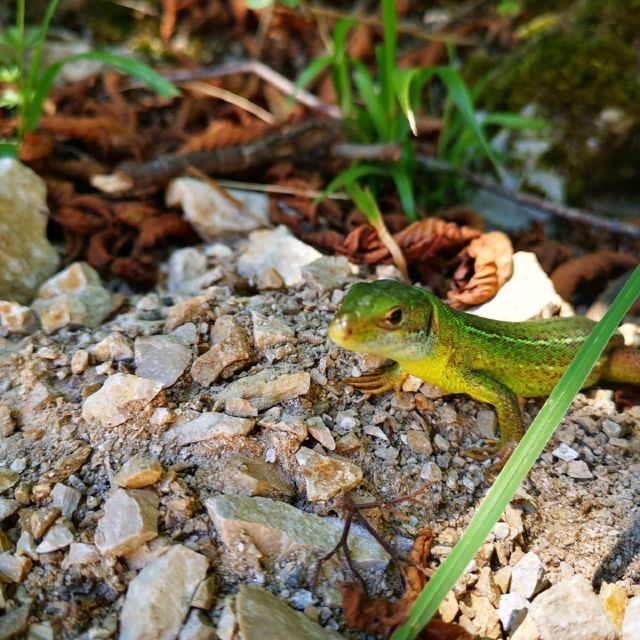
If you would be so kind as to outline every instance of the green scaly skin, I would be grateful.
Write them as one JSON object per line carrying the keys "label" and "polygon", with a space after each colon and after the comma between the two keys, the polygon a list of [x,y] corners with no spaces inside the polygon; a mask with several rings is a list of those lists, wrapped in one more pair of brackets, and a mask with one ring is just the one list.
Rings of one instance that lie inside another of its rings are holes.
{"label": "green scaly skin", "polygon": [[[450,308],[428,291],[389,280],[375,282],[356,284],[350,288],[329,327],[329,336],[335,344],[351,351],[370,353],[388,358],[396,362],[384,371],[349,379],[348,383],[368,393],[377,393],[400,388],[407,375],[411,374],[450,393],[462,393],[495,406],[502,436],[481,454],[477,449],[467,453],[472,457],[483,459],[500,452],[501,460],[491,471],[502,466],[525,431],[517,397],[544,397],[550,393],[596,323],[583,317],[559,318],[521,322],[507,322],[487,319]],[[585,384],[591,386],[600,380],[640,384],[640,350],[624,347],[622,335],[615,333]]]}

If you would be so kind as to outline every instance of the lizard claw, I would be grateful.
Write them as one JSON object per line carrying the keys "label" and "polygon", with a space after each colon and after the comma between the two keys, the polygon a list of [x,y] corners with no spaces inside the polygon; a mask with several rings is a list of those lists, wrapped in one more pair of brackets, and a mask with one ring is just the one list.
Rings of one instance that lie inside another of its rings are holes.
{"label": "lizard claw", "polygon": [[407,376],[399,367],[394,366],[375,370],[364,374],[358,377],[348,377],[343,379],[343,383],[370,395],[381,394],[393,390],[399,392],[403,383]]}
{"label": "lizard claw", "polygon": [[499,455],[498,461],[487,468],[484,473],[486,480],[494,480],[506,463],[517,445],[516,441],[504,443],[498,440],[489,439],[484,441],[484,446],[469,449],[463,452],[463,455],[478,461],[485,461]]}

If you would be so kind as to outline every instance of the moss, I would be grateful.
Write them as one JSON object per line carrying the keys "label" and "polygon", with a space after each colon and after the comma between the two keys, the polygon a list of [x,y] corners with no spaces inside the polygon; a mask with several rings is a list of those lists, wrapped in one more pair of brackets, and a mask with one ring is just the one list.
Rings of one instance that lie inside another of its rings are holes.
{"label": "moss", "polygon": [[[507,109],[518,113],[526,105],[537,104],[540,113],[553,124],[552,136],[557,142],[546,158],[547,164],[558,169],[568,177],[568,197],[573,203],[583,203],[595,196],[609,195],[619,188],[625,189],[622,197],[640,193],[640,165],[634,163],[640,156],[640,149],[637,131],[640,126],[640,82],[637,71],[640,59],[640,0],[584,0],[572,3],[571,10],[565,13],[561,28],[522,45],[500,63],[500,72],[496,74],[482,96],[483,106],[493,109]],[[603,126],[600,117],[605,109],[616,109],[631,124],[619,131]],[[465,69],[466,78],[479,79],[489,67],[486,56],[475,55]]]}

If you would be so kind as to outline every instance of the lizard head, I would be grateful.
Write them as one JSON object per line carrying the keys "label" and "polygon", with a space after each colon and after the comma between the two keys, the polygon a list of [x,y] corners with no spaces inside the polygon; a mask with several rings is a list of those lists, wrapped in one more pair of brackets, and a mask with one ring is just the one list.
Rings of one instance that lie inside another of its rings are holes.
{"label": "lizard head", "polygon": [[337,345],[352,351],[371,353],[397,360],[411,357],[407,350],[413,351],[417,345],[425,344],[432,316],[431,294],[422,289],[391,280],[381,280],[375,282],[355,284],[349,289],[329,326],[328,332],[331,339]]}

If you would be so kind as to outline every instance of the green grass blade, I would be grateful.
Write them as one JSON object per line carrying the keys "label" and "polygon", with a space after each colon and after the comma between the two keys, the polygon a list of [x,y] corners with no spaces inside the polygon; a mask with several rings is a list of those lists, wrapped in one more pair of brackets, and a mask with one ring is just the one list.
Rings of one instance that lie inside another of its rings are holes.
{"label": "green grass blade", "polygon": [[518,114],[506,112],[494,112],[486,115],[483,119],[483,126],[494,125],[506,128],[523,129],[538,130],[542,130],[550,128],[550,123],[544,119],[524,116]]}
{"label": "green grass blade", "polygon": [[353,80],[363,102],[366,110],[373,124],[380,139],[387,141],[389,140],[389,129],[391,120],[385,112],[380,96],[377,92],[371,75],[366,67],[361,62],[354,60]]}
{"label": "green grass blade", "polygon": [[19,145],[17,141],[0,141],[0,157],[8,157],[17,158]]}
{"label": "green grass blade", "polygon": [[386,169],[379,165],[375,165],[368,163],[354,164],[347,169],[339,173],[329,184],[324,191],[321,197],[314,202],[316,202],[341,188],[351,184],[363,177],[372,175],[385,176],[389,173]]}
{"label": "green grass blade", "polygon": [[405,215],[410,223],[417,221],[415,197],[411,175],[404,165],[400,163],[394,163],[390,168],[391,173],[396,186]]}
{"label": "green grass blade", "polygon": [[493,165],[496,172],[500,177],[502,174],[502,169],[498,160],[492,148],[486,138],[476,116],[471,96],[461,76],[453,67],[436,67],[434,71],[445,85],[449,96],[455,104],[466,122],[472,129],[477,137],[479,142],[487,157]]}
{"label": "green grass blade", "polygon": [[314,79],[328,67],[333,63],[333,56],[330,54],[325,54],[315,59],[302,71],[297,80],[295,85],[297,90],[304,88]]}
{"label": "green grass blade", "polygon": [[166,97],[180,96],[179,90],[168,80],[144,63],[121,56],[105,52],[87,52],[67,57],[49,66],[38,81],[38,85],[30,105],[27,121],[27,130],[34,130],[41,115],[44,103],[58,74],[65,64],[78,60],[90,60],[102,62],[144,82],[153,90],[160,95]]}
{"label": "green grass blade", "polygon": [[611,336],[631,306],[640,295],[640,267],[637,267],[605,315],[585,342],[553,391],[479,507],[461,538],[444,562],[426,585],[412,607],[407,621],[393,633],[391,640],[413,640],[436,612],[440,603],[462,575],[466,567],[475,555],[542,451],[602,352]]}
{"label": "green grass blade", "polygon": [[38,74],[41,72],[42,57],[50,22],[56,10],[60,0],[49,0],[43,19],[38,28],[38,35],[35,44],[33,56],[30,65],[27,84],[27,89],[34,90],[37,83]]}
{"label": "green grass blade", "polygon": [[355,205],[367,218],[368,222],[374,226],[378,224],[382,217],[379,209],[374,197],[368,189],[363,189],[357,182],[353,181],[346,184],[346,188]]}

